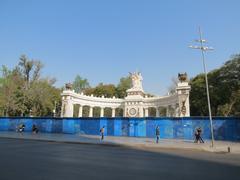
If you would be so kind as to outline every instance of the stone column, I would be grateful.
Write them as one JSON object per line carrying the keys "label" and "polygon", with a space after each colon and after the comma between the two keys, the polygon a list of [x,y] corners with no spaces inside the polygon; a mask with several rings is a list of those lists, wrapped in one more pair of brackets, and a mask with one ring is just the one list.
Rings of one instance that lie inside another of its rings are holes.
{"label": "stone column", "polygon": [[101,107],[100,113],[100,117],[104,117],[104,107]]}
{"label": "stone column", "polygon": [[64,117],[65,113],[65,104],[66,103],[62,102],[61,113],[61,117]]}
{"label": "stone column", "polygon": [[115,117],[115,108],[112,108],[112,117]]}
{"label": "stone column", "polygon": [[160,116],[159,107],[156,107],[156,117],[159,117]]}
{"label": "stone column", "polygon": [[68,100],[65,105],[65,113],[64,117],[73,117],[73,113],[74,109],[73,104],[71,101],[72,100]]}
{"label": "stone column", "polygon": [[149,115],[149,113],[148,108],[145,108],[145,117],[148,117]]}
{"label": "stone column", "polygon": [[93,117],[93,107],[90,106],[89,113],[89,117]]}
{"label": "stone column", "polygon": [[169,117],[169,106],[167,106],[166,109],[166,116]]}
{"label": "stone column", "polygon": [[139,117],[144,117],[144,108],[143,107],[139,107],[138,109],[139,113]]}
{"label": "stone column", "polygon": [[179,105],[177,103],[175,106],[175,112],[174,110],[175,114],[175,117],[179,117],[179,113],[180,115],[179,110]]}
{"label": "stone column", "polygon": [[82,117],[83,105],[82,107],[80,104],[79,109],[78,117]]}

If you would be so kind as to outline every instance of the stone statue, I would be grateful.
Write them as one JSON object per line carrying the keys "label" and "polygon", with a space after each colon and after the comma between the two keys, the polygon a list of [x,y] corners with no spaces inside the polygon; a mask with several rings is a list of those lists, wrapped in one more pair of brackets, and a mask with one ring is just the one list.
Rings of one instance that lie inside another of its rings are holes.
{"label": "stone statue", "polygon": [[142,84],[142,80],[143,80],[142,76],[140,72],[136,72],[132,73],[129,73],[132,81],[132,88],[130,89],[143,90]]}
{"label": "stone statue", "polygon": [[187,80],[187,73],[186,72],[184,73],[178,73],[178,78],[180,82],[186,82]]}
{"label": "stone statue", "polygon": [[72,84],[70,83],[66,83],[65,85],[65,89],[68,90],[72,90]]}

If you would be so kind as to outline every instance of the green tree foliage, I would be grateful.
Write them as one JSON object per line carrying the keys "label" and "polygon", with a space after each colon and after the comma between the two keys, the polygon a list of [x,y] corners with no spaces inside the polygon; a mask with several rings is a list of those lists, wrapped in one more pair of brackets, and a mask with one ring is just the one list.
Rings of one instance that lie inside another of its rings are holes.
{"label": "green tree foliage", "polygon": [[84,91],[85,94],[88,95],[92,95],[99,97],[103,96],[109,98],[113,97],[114,95],[117,98],[124,98],[126,95],[126,90],[130,88],[131,86],[131,80],[129,76],[121,78],[119,84],[116,86],[112,84],[107,84],[99,83],[96,87],[92,88],[86,88]]}
{"label": "green tree foliage", "polygon": [[25,107],[23,107],[19,108],[19,102],[21,102],[24,104],[26,104],[24,97],[23,99],[22,97],[24,93],[24,92],[22,89],[22,85],[24,84],[24,80],[22,77],[21,73],[18,68],[13,69],[15,70],[10,70],[5,66],[3,66],[1,70],[2,74],[0,88],[0,103],[1,115],[6,115],[10,114],[21,113],[23,110],[24,112]]}
{"label": "green tree foliage", "polygon": [[90,88],[90,87],[89,83],[87,79],[83,79],[81,76],[77,75],[75,78],[74,82],[73,83],[73,88],[77,94],[78,93],[79,93],[88,88]]}
{"label": "green tree foliage", "polygon": [[103,96],[109,98],[114,97],[112,96],[116,96],[116,88],[113,84],[109,84],[103,85],[105,84],[101,83],[100,84],[96,86],[96,87],[91,90],[91,89],[86,90],[86,94],[89,95],[93,94],[95,96],[99,97]]}
{"label": "green tree foliage", "polygon": [[[212,114],[215,116],[239,116],[240,114],[240,59],[240,55],[235,55],[221,67],[208,73],[209,86]],[[203,73],[193,78],[190,83],[191,83],[190,104],[191,111],[191,115],[198,116],[207,116],[208,114],[207,98],[206,93],[205,79]]]}
{"label": "green tree foliage", "polygon": [[[91,88],[86,88],[83,92],[87,95],[93,95],[99,97],[103,96],[107,98],[111,98],[115,96],[117,98],[124,98],[126,95],[126,90],[130,88],[131,86],[131,80],[129,76],[121,78],[119,84],[116,86],[112,84],[105,84],[101,83],[96,86],[97,87]],[[106,108],[104,112],[105,113],[104,116],[109,117],[111,117],[112,114],[111,109]],[[94,114],[94,117],[100,116],[100,109],[96,109],[98,110],[95,110],[96,114]],[[123,113],[121,109],[117,109],[116,111],[116,115],[122,115]],[[82,111],[86,114],[87,110]]]}
{"label": "green tree foliage", "polygon": [[121,78],[119,83],[116,88],[117,93],[116,91],[116,93],[118,98],[122,98],[126,97],[127,93],[126,95],[126,90],[130,88],[131,88],[131,80],[130,76],[126,76],[128,77],[123,77]]}
{"label": "green tree foliage", "polygon": [[0,115],[15,116],[52,116],[53,112],[53,108],[57,110],[57,113],[59,116],[61,104],[60,89],[55,88],[53,85],[55,81],[54,79],[40,78],[40,72],[43,66],[40,61],[30,60],[24,55],[20,57],[19,63],[13,70],[9,70],[7,67],[3,66],[1,70],[2,74],[0,81]]}

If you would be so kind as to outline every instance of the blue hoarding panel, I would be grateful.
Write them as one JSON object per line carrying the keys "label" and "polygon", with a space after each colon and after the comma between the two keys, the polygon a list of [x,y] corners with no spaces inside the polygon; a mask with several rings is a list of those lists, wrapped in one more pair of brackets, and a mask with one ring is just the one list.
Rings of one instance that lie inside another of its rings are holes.
{"label": "blue hoarding panel", "polygon": [[10,125],[9,119],[2,119],[0,122],[0,130],[3,131],[8,131],[9,129],[9,123]]}
{"label": "blue hoarding panel", "polygon": [[100,119],[98,118],[91,118],[93,119],[88,118],[84,119],[85,118],[81,119],[80,130],[81,128],[81,133],[83,134],[98,135],[99,135],[100,125]]}
{"label": "blue hoarding panel", "polygon": [[63,125],[62,129],[63,127],[63,132],[66,133],[72,134],[75,133],[75,121],[70,119],[64,119],[63,121]]}
{"label": "blue hoarding panel", "polygon": [[[0,131],[16,131],[17,127],[21,124],[25,124],[25,131],[29,132],[32,130],[32,126],[35,125],[38,127],[40,132],[57,133],[69,133],[73,134],[77,133],[93,135],[99,135],[99,131],[101,127],[105,126],[105,135],[112,136],[120,136],[143,137],[147,137],[151,138],[155,137],[156,126],[160,126],[160,138],[165,138],[186,139],[193,140],[196,128],[200,127],[202,130],[202,135],[203,139],[211,139],[210,122],[208,117],[198,117],[176,118],[170,118],[166,117],[162,118],[151,118],[153,117],[145,118],[95,118],[43,118],[21,117],[12,118],[10,117],[0,117]],[[234,117],[235,118],[227,117],[214,117],[213,120],[214,136],[216,140],[229,140],[233,141],[240,140],[240,118]]]}
{"label": "blue hoarding panel", "polygon": [[121,136],[122,134],[122,120],[120,119],[114,119],[114,136]]}
{"label": "blue hoarding panel", "polygon": [[129,136],[136,136],[135,131],[136,126],[135,121],[135,119],[129,119]]}
{"label": "blue hoarding panel", "polygon": [[122,136],[129,136],[130,127],[130,123],[128,118],[126,119],[122,119]]}
{"label": "blue hoarding panel", "polygon": [[137,125],[135,127],[136,131],[136,136],[139,137],[146,137],[146,120],[142,119],[138,119],[140,120],[136,120],[135,124]]}
{"label": "blue hoarding panel", "polygon": [[[108,128],[107,124],[108,126],[107,119],[103,118],[101,118],[100,121],[100,128],[103,128],[104,126],[104,135],[107,135],[108,133]],[[99,130],[100,132],[100,129]]]}

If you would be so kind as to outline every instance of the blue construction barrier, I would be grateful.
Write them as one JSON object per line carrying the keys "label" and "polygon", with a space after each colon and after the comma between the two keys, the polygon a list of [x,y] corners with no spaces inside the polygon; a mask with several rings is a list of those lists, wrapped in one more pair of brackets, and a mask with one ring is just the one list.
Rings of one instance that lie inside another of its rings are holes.
{"label": "blue construction barrier", "polygon": [[[152,117],[144,118],[50,118],[16,117],[0,117],[0,131],[15,131],[17,127],[21,124],[25,124],[25,131],[31,131],[33,123],[38,127],[40,132],[56,133],[60,133],[77,134],[75,133],[94,135],[99,135],[99,131],[101,127],[105,126],[105,132],[104,132],[106,136],[122,136],[145,137],[155,137],[155,130],[156,126],[160,126],[160,138],[189,139],[193,139],[195,130],[197,127],[201,127],[203,131],[202,135],[204,139],[211,139],[210,129],[210,125],[208,117],[198,117],[176,118],[170,118],[166,117],[160,118],[150,118]],[[240,141],[240,117],[214,117],[213,119],[214,135],[215,139],[220,140]]]}

